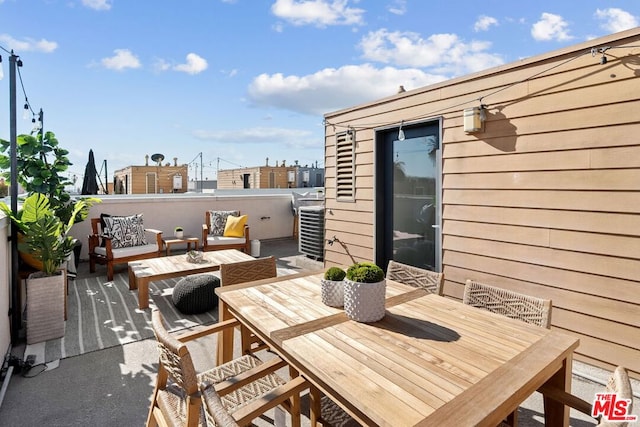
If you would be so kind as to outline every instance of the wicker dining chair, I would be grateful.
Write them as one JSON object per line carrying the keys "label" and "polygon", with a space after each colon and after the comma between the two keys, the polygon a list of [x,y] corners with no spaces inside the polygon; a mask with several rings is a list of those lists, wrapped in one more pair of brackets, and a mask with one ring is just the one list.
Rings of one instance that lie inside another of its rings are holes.
{"label": "wicker dining chair", "polygon": [[[220,271],[221,286],[227,286],[264,279],[273,278],[277,276],[277,270],[275,258],[272,256],[252,260],[226,264],[221,264]],[[267,346],[253,334],[252,334],[243,326],[241,326],[242,348],[243,354],[252,353],[267,348]]]}
{"label": "wicker dining chair", "polygon": [[[612,373],[609,378],[606,386],[604,392],[611,393],[616,393],[618,402],[623,399],[628,399],[630,403],[627,408],[628,413],[631,413],[633,404],[633,393],[627,369],[622,366],[618,366]],[[560,402],[567,406],[587,415],[592,416],[592,403],[563,390],[547,386],[543,386],[539,390],[544,396]],[[618,421],[610,421],[599,417],[597,427],[627,427],[629,423],[624,420]]]}
{"label": "wicker dining chair", "polygon": [[[500,288],[472,280],[466,280],[466,283],[463,296],[463,303],[469,305],[545,328],[550,328],[551,309],[552,305],[551,300],[539,298]],[[517,408],[499,425],[513,427],[517,426]]]}
{"label": "wicker dining chair", "polygon": [[389,279],[411,286],[424,289],[431,293],[443,295],[444,274],[408,265],[392,260],[390,260],[388,264],[386,276]]}
{"label": "wicker dining chair", "polygon": [[217,394],[226,413],[239,425],[249,425],[251,421],[277,405],[282,405],[291,415],[292,426],[300,427],[300,393],[310,385],[300,376],[293,377],[290,381],[286,381],[274,372],[287,365],[281,358],[274,357],[264,362],[252,355],[245,355],[201,373],[196,373],[186,342],[230,328],[238,326],[239,322],[234,319],[212,325],[200,330],[176,336],[170,334],[167,330],[161,312],[155,309],[152,314],[152,324],[160,355],[156,383],[147,420],[147,426],[207,426],[200,390],[206,387],[208,395]]}
{"label": "wicker dining chair", "polygon": [[550,328],[551,312],[552,304],[551,300],[531,296],[481,283],[473,280],[467,280],[463,297],[463,303],[469,305],[483,309],[545,328]]}

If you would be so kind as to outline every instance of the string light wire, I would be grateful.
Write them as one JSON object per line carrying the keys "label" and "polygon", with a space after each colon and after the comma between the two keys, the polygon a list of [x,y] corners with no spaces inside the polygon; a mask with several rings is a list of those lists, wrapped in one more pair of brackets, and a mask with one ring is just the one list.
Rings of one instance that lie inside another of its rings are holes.
{"label": "string light wire", "polygon": [[[404,123],[435,116],[437,114],[442,114],[470,104],[480,103],[481,106],[486,109],[488,105],[482,101],[489,97],[518,85],[525,83],[537,77],[555,69],[563,66],[586,55],[590,54],[594,56],[598,53],[605,55],[606,51],[614,49],[626,49],[639,48],[640,45],[629,45],[627,46],[608,46],[597,48],[592,48],[575,56],[561,62],[531,75],[521,80],[512,83],[479,97],[464,101],[412,117],[401,120],[400,127]],[[331,126],[335,129],[340,128],[359,130],[367,130],[394,125],[397,121],[370,123],[366,123],[359,125],[332,123],[324,118],[323,125],[327,126]],[[601,60],[601,64],[605,64],[608,62]]]}
{"label": "string light wire", "polygon": [[[23,77],[21,73],[22,61],[19,55],[15,55],[14,50],[9,50],[0,44],[0,49],[10,55],[16,56],[17,60],[17,74],[20,85],[25,101],[24,105],[24,109],[30,112],[32,119],[32,123],[36,124],[36,118],[37,114],[29,101],[25,87],[24,81]],[[0,64],[3,62],[0,56]],[[36,125],[41,126],[41,123]]]}

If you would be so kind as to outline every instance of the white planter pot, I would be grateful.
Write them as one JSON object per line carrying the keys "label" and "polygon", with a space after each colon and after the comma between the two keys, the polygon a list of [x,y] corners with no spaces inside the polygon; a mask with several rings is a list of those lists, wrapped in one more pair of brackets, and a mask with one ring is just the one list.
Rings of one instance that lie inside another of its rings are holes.
{"label": "white planter pot", "polygon": [[65,309],[65,288],[66,274],[63,273],[58,275],[41,277],[34,277],[35,273],[26,280],[27,302],[26,314],[27,334],[27,344],[31,344],[63,337],[65,332],[65,321],[64,317]]}
{"label": "white planter pot", "polygon": [[354,282],[345,278],[344,283],[344,307],[346,315],[351,319],[360,322],[375,322],[382,319],[385,314],[385,305],[386,279],[376,283],[366,283]]}
{"label": "white planter pot", "polygon": [[325,305],[333,307],[343,307],[344,303],[344,285],[343,281],[337,281],[322,279],[321,282],[321,295],[322,301]]}
{"label": "white planter pot", "polygon": [[174,234],[176,238],[181,239],[183,238],[184,234],[184,232],[182,231],[175,231],[175,233]]}

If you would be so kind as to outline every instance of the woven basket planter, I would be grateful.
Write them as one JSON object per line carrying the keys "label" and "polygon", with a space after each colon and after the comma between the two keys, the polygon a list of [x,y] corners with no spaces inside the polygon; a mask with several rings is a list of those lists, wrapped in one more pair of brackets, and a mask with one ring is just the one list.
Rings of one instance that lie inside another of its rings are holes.
{"label": "woven basket planter", "polygon": [[366,323],[375,322],[382,319],[385,314],[385,303],[386,279],[376,283],[368,283],[354,282],[348,279],[344,279],[344,307],[346,315],[353,320]]}
{"label": "woven basket planter", "polygon": [[344,281],[338,281],[322,279],[321,282],[321,295],[322,301],[325,305],[333,307],[343,307],[344,303]]}
{"label": "woven basket planter", "polygon": [[35,273],[26,280],[27,300],[26,316],[27,332],[27,344],[31,344],[58,338],[63,337],[65,332],[65,286],[66,276],[64,273],[59,275],[39,277],[35,278]]}

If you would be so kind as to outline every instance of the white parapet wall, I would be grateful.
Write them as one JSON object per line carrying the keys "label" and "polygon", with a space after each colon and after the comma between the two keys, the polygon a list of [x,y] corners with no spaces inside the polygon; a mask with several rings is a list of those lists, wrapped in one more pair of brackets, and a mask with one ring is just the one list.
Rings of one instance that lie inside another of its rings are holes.
{"label": "white parapet wall", "polygon": [[[264,240],[291,237],[293,233],[293,224],[294,218],[291,206],[291,191],[278,193],[214,194],[203,193],[191,194],[128,195],[98,196],[102,201],[91,208],[89,217],[99,217],[101,213],[120,215],[144,214],[144,227],[162,230],[164,235],[172,236],[176,226],[182,226],[186,235],[200,237],[206,210],[240,210],[241,214],[247,214],[250,228],[250,239]],[[81,259],[88,259],[88,236],[91,231],[90,220],[75,224],[70,233],[83,243]]]}

